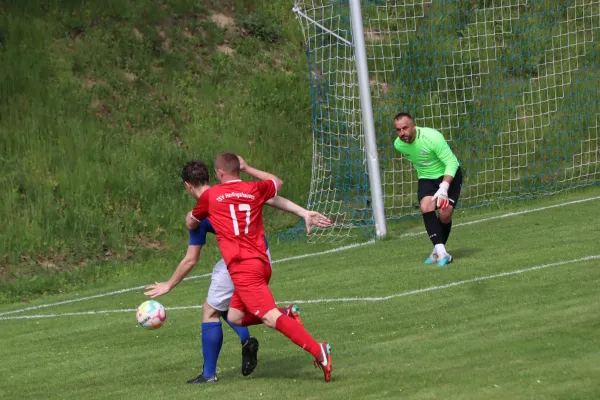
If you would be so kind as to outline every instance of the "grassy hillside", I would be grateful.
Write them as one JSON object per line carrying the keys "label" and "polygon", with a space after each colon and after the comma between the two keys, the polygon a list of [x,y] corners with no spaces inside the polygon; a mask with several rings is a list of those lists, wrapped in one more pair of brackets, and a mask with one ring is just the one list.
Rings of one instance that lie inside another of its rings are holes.
{"label": "grassy hillside", "polygon": [[[5,283],[93,264],[101,260],[116,261],[161,254],[183,239],[182,216],[194,203],[184,192],[179,175],[183,163],[194,158],[210,161],[218,151],[238,151],[257,167],[271,170],[287,181],[284,195],[304,205],[310,179],[311,151],[309,81],[301,36],[288,1],[263,1],[113,0],[101,2],[89,0],[0,1],[0,186],[0,221],[0,278]],[[297,219],[280,215],[266,215],[270,231],[294,225]]]}
{"label": "grassy hillside", "polygon": [[[315,27],[310,74],[300,28],[292,11],[293,1],[139,0],[0,0],[0,187],[0,303],[135,275],[176,262],[187,237],[182,218],[194,203],[184,191],[178,174],[186,161],[196,158],[211,162],[215,154],[226,150],[240,153],[254,166],[275,172],[287,182],[282,195],[306,205],[311,178],[312,128],[324,135],[316,140],[332,176],[325,174],[312,206],[341,221],[359,212],[361,220],[369,220],[368,195],[361,148],[352,136],[336,134],[351,131],[336,113],[347,113],[346,101],[353,98],[353,87],[339,97],[334,88],[347,84],[354,59]],[[414,171],[391,147],[391,117],[398,107],[420,107],[460,118],[443,128],[466,171],[462,205],[475,205],[598,183],[596,140],[600,111],[596,86],[600,56],[598,20],[586,16],[598,15],[598,2],[578,2],[577,8],[559,0],[523,4],[452,1],[423,5],[420,29],[405,29],[402,24],[379,29],[376,16],[385,14],[379,2],[367,2],[364,7],[368,50],[380,58],[370,65],[387,216],[404,216],[414,211]],[[267,233],[296,225],[295,217],[266,209]],[[411,4],[390,9],[391,20],[402,21],[406,10],[420,15]],[[336,30],[348,23],[346,7],[328,21]],[[457,51],[469,57],[465,67],[447,69]],[[331,235],[343,239],[350,224],[339,223]],[[397,46],[395,31],[407,33],[407,45]],[[311,74],[315,96],[313,120],[309,84]],[[436,124],[431,115],[420,115],[423,125]],[[345,184],[326,187],[341,176]],[[456,86],[438,86],[446,78]],[[569,42],[549,52],[561,40]],[[385,54],[388,64],[377,65]],[[460,114],[451,109],[462,104]],[[218,254],[212,247],[208,257]],[[407,62],[395,64],[403,56]]]}

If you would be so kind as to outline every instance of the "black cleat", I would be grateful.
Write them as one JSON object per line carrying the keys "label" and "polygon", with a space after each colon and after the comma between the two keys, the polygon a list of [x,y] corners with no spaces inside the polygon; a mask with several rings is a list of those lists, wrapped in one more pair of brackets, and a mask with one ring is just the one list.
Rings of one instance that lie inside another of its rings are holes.
{"label": "black cleat", "polygon": [[253,372],[257,365],[257,355],[259,347],[259,343],[257,339],[253,337],[249,337],[242,345],[242,376],[248,376]]}
{"label": "black cleat", "polygon": [[193,379],[188,380],[187,383],[190,384],[199,384],[212,383],[216,383],[218,379],[216,375],[215,375],[211,377],[206,377],[202,374],[199,375],[199,376]]}

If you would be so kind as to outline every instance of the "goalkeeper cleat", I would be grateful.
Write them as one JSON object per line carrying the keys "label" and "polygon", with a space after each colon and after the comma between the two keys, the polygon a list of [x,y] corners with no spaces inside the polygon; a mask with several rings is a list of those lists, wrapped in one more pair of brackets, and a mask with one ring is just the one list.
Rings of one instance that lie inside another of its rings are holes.
{"label": "goalkeeper cleat", "polygon": [[253,372],[257,365],[257,355],[259,347],[259,343],[257,339],[253,337],[249,337],[242,345],[242,376],[248,376]]}
{"label": "goalkeeper cleat", "polygon": [[424,263],[427,264],[433,264],[438,262],[438,256],[436,252],[434,250],[427,259],[426,259]]}
{"label": "goalkeeper cleat", "polygon": [[283,313],[289,317],[293,318],[294,319],[303,327],[303,323],[300,317],[300,311],[299,307],[293,304],[290,304],[289,306],[283,309],[284,311]]}
{"label": "goalkeeper cleat", "polygon": [[324,373],[324,378],[325,382],[329,382],[331,378],[332,367],[331,360],[331,346],[327,343],[322,343],[320,344],[322,356],[322,361],[315,359],[314,364],[315,368],[320,368]]}
{"label": "goalkeeper cleat", "polygon": [[438,267],[442,267],[447,265],[451,263],[453,260],[452,256],[449,254],[447,253],[443,255],[439,255],[437,265]]}
{"label": "goalkeeper cleat", "polygon": [[211,377],[206,377],[202,374],[199,375],[199,376],[193,379],[188,380],[187,383],[190,384],[198,384],[213,383],[213,384],[217,382],[217,376],[215,375]]}

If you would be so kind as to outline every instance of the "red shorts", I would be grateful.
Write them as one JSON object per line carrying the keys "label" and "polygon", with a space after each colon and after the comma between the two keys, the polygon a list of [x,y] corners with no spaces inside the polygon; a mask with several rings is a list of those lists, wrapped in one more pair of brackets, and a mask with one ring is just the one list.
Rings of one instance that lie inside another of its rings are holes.
{"label": "red shorts", "polygon": [[277,307],[268,284],[270,280],[272,271],[270,264],[258,259],[248,259],[230,263],[228,270],[234,285],[234,293],[230,302],[230,308],[234,308],[243,311],[247,313],[251,313],[261,318],[269,311]]}

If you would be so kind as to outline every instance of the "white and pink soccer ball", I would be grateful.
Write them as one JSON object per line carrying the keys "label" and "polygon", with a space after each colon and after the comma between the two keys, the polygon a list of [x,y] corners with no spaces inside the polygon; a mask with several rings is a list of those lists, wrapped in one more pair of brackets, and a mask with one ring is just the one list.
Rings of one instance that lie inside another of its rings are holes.
{"label": "white and pink soccer ball", "polygon": [[158,302],[154,300],[149,300],[141,304],[137,309],[136,315],[139,325],[144,328],[151,329],[155,329],[160,328],[163,324],[166,318],[166,311],[163,305]]}

